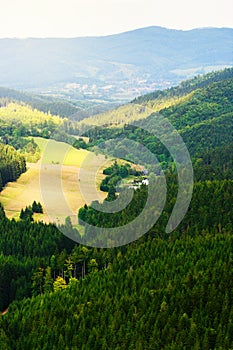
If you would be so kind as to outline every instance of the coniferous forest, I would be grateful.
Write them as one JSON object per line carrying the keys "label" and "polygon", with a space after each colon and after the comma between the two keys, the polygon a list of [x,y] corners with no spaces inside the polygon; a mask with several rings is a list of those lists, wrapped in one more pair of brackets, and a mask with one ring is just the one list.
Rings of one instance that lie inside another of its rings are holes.
{"label": "coniferous forest", "polygon": [[6,145],[4,145],[0,143],[0,191],[8,182],[12,181],[15,181],[22,173],[26,171],[26,163],[25,158],[18,153],[13,147]]}
{"label": "coniferous forest", "polygon": [[[96,150],[101,141],[112,139],[106,146],[114,155],[115,149],[121,147],[123,159],[129,161],[129,154],[123,143],[113,146],[114,138],[125,137],[140,142],[158,156],[164,170],[167,183],[167,197],[164,209],[157,223],[141,238],[127,245],[116,248],[95,248],[74,242],[60,232],[56,225],[34,222],[26,218],[17,221],[6,217],[4,208],[0,205],[0,311],[0,349],[32,350],[110,350],[161,350],[199,349],[208,350],[233,350],[233,187],[232,170],[233,68],[187,81],[177,87],[141,97],[131,103],[155,104],[158,97],[169,98],[176,95],[177,103],[160,111],[178,130],[186,144],[191,156],[194,172],[194,188],[191,203],[183,220],[173,232],[167,234],[165,229],[176,199],[178,188],[177,175],[173,161],[168,152],[158,140],[144,130],[140,121],[134,126],[127,124],[123,126],[95,127],[84,135],[89,138],[89,143],[77,142],[76,146]],[[134,191],[133,199],[125,209],[113,214],[104,213],[86,205],[79,210],[79,219],[99,227],[117,227],[132,221],[141,211],[146,201],[148,190],[145,184]],[[1,186],[16,179],[26,168],[25,159],[11,146],[1,144],[0,164]],[[120,179],[141,175],[127,165],[115,165],[104,170],[105,178],[101,183],[102,189],[108,193],[106,201],[113,201],[118,194],[114,190]],[[82,236],[67,218],[61,231],[74,232],[82,243]],[[156,119],[153,113],[142,122],[152,129]],[[42,209],[39,202],[31,204],[35,210]],[[92,231],[84,230],[85,237],[91,236]]]}

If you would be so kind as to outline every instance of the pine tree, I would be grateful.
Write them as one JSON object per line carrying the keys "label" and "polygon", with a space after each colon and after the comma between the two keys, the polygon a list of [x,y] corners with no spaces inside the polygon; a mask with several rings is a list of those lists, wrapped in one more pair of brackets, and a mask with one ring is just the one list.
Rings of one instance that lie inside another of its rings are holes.
{"label": "pine tree", "polygon": [[53,291],[53,280],[51,274],[51,268],[48,266],[45,271],[44,282],[44,290],[45,294],[46,292],[48,293]]}
{"label": "pine tree", "polygon": [[43,213],[43,209],[41,204],[39,201],[38,204],[35,200],[32,205],[32,209],[33,213]]}
{"label": "pine tree", "polygon": [[39,294],[42,294],[44,290],[43,291],[44,281],[44,269],[40,267],[39,267],[35,273],[33,274],[32,279],[32,294],[35,296]]}

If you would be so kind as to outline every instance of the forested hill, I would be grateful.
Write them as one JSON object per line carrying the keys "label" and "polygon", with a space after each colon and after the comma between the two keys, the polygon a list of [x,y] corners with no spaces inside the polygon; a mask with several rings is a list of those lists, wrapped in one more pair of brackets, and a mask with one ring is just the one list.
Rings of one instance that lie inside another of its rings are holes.
{"label": "forested hill", "polygon": [[10,144],[17,148],[21,148],[20,145],[25,143],[25,139],[21,139],[27,136],[39,136],[47,138],[51,137],[52,138],[66,142],[69,137],[66,133],[75,134],[75,122],[70,121],[66,118],[62,118],[59,116],[53,115],[49,112],[45,113],[21,102],[12,102],[6,99],[0,99],[0,141],[7,144]]}
{"label": "forested hill", "polygon": [[[161,115],[168,119],[171,123],[181,135],[190,153],[195,169],[195,175],[197,179],[207,179],[232,178],[233,160],[232,156],[233,124],[233,69],[231,68],[186,81],[177,87],[141,97],[132,104],[132,108],[125,106],[120,109],[116,110],[115,116],[124,124],[113,124],[114,120],[114,111],[108,113],[103,116],[105,124],[104,127],[92,127],[85,135],[90,137],[90,145],[97,145],[103,141],[107,141],[108,151],[115,156],[120,149],[121,157],[130,160],[130,156],[128,148],[124,143],[119,141],[116,143],[113,139],[125,137],[143,144],[156,154],[161,162],[165,162],[165,166],[171,159],[167,151],[152,134],[157,129],[157,112]],[[149,129],[151,133],[144,131]],[[146,117],[146,113],[151,114]],[[144,118],[138,120],[140,116]],[[109,128],[105,128],[108,124]],[[85,122],[90,122],[90,119]],[[152,113],[154,109],[156,112]]]}
{"label": "forested hill", "polygon": [[3,87],[0,87],[0,99],[10,102],[19,102],[17,103],[23,102],[30,106],[34,109],[47,113],[49,112],[53,115],[58,115],[62,117],[71,116],[79,112],[81,108],[79,108],[72,103],[67,101],[52,97],[48,97],[44,96],[16,90]]}
{"label": "forested hill", "polygon": [[[195,174],[197,178],[207,178],[211,179],[220,177],[225,178],[232,178],[233,151],[233,69],[229,69],[224,71],[215,73],[183,83],[181,86],[174,90],[175,94],[185,93],[185,91],[193,90],[186,95],[185,100],[172,106],[161,110],[160,114],[168,119],[181,135],[189,151],[194,163],[196,170]],[[154,113],[142,122],[142,125],[149,127],[152,132],[156,125],[156,115]],[[156,143],[150,146],[154,151],[156,148]]]}
{"label": "forested hill", "polygon": [[[213,72],[184,81],[180,84],[178,86],[163,90],[157,90],[152,93],[141,96],[135,99],[130,103],[108,112],[103,113],[96,116],[87,118],[81,121],[79,124],[80,129],[84,130],[86,125],[90,126],[95,125],[114,126],[121,127],[125,124],[129,124],[138,120],[147,118],[154,112],[162,112],[169,107],[173,107],[179,109],[180,115],[179,120],[183,119],[182,111],[183,112],[182,106],[187,106],[191,112],[191,103],[195,104],[197,99],[199,99],[199,104],[203,104],[203,102],[207,102],[210,98],[215,99],[215,103],[219,97],[223,101],[224,95],[224,82],[229,82],[230,85],[233,77],[233,67],[219,71]],[[219,84],[220,92],[214,97],[209,96],[215,93],[217,89],[216,84]],[[229,87],[226,97],[231,103],[231,91]],[[210,104],[209,106],[210,110],[212,108]]]}

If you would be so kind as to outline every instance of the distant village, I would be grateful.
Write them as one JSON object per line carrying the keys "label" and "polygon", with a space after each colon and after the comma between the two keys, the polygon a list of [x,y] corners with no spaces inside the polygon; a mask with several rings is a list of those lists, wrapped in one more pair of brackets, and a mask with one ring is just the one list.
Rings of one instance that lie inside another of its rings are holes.
{"label": "distant village", "polygon": [[157,89],[162,89],[172,86],[171,82],[162,80],[157,82],[140,79],[136,79],[129,81],[128,80],[116,82],[109,82],[108,84],[98,85],[94,83],[84,83],[86,84],[78,83],[69,83],[62,89],[64,94],[69,95],[70,93],[70,98],[75,95],[79,95],[79,98],[92,99],[106,99],[123,101],[127,101],[132,99],[140,95],[144,94],[149,93]]}

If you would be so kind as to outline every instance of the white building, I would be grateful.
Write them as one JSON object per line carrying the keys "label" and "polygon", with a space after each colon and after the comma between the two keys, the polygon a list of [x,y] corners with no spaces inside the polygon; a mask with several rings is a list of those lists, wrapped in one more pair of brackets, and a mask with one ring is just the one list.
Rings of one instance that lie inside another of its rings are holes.
{"label": "white building", "polygon": [[147,185],[148,187],[149,183],[149,180],[147,179],[143,179],[142,182],[143,185]]}

